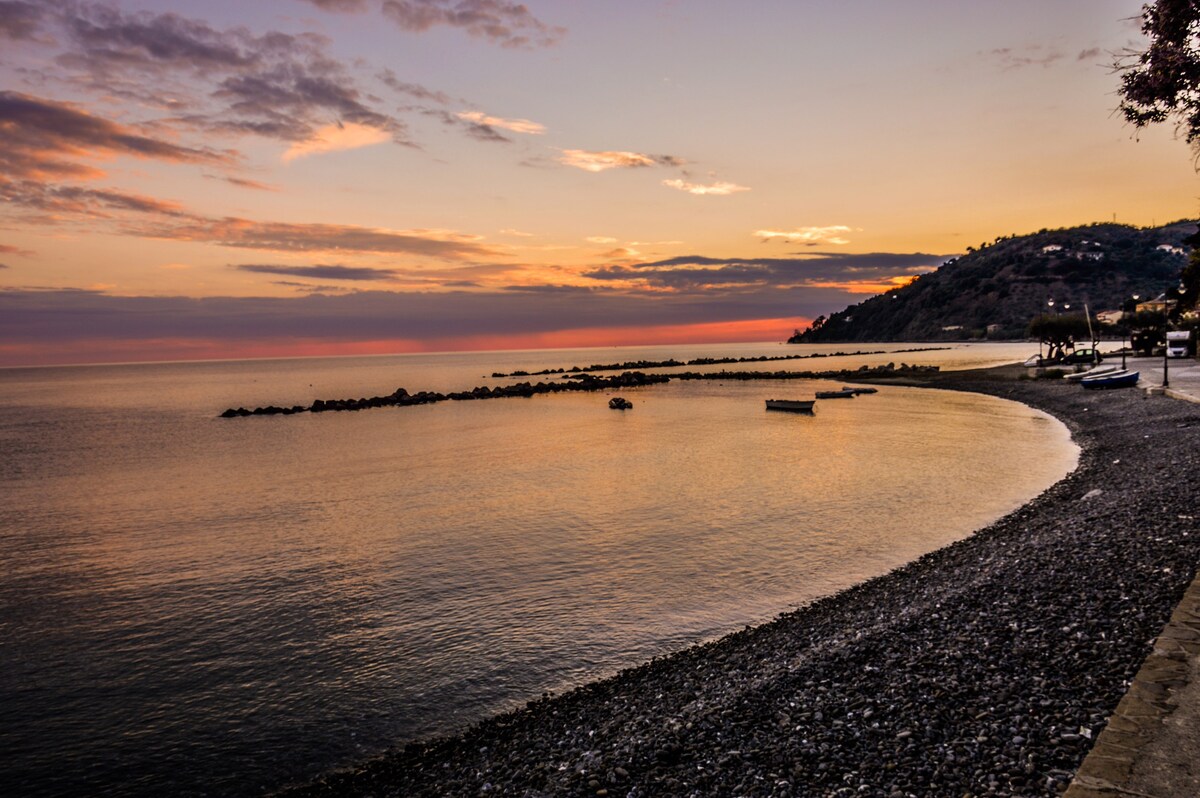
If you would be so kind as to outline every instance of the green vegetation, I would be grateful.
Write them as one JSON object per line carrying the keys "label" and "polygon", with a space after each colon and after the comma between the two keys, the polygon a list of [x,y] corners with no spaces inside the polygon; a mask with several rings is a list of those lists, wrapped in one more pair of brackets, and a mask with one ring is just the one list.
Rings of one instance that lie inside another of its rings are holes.
{"label": "green vegetation", "polygon": [[815,321],[812,326],[791,336],[789,343],[819,343],[885,341],[933,341],[1026,338],[1031,321],[1043,314],[1082,312],[1085,302],[1093,313],[1124,308],[1135,293],[1145,300],[1179,285],[1181,271],[1188,265],[1185,240],[1196,231],[1196,223],[1184,220],[1156,228],[1139,228],[1119,224],[1101,223],[1066,229],[1042,230],[1031,235],[1002,237],[947,262],[937,270],[921,276],[905,287],[894,289]]}

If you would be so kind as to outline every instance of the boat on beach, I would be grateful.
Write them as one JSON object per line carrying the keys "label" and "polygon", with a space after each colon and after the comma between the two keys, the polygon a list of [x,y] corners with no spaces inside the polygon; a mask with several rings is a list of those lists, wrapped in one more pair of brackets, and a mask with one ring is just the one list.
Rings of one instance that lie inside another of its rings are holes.
{"label": "boat on beach", "polygon": [[1114,365],[1100,365],[1086,371],[1065,375],[1063,379],[1071,382],[1075,382],[1095,377],[1106,374],[1111,374],[1122,369],[1118,366]]}
{"label": "boat on beach", "polygon": [[811,413],[815,404],[815,400],[796,400],[766,399],[766,410],[773,410],[793,412]]}
{"label": "boat on beach", "polygon": [[857,390],[852,388],[842,388],[841,390],[833,391],[820,391],[815,393],[816,399],[827,399],[852,398],[857,395]]}
{"label": "boat on beach", "polygon": [[1086,389],[1093,390],[1132,387],[1137,384],[1139,377],[1139,371],[1118,370],[1114,372],[1098,375],[1080,380],[1080,384]]}

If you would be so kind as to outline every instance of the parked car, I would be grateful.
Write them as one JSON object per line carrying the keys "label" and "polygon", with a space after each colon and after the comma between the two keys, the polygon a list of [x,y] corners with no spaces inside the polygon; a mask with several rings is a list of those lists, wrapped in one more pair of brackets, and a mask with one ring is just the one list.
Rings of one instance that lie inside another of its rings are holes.
{"label": "parked car", "polygon": [[1103,358],[1100,352],[1093,348],[1076,349],[1066,355],[1062,362],[1069,365],[1084,364],[1096,364],[1101,362]]}

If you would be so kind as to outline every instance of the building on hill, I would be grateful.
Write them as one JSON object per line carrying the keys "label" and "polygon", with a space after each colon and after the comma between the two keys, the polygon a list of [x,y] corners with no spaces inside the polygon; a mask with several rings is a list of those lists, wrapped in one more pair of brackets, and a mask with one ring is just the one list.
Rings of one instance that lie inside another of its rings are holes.
{"label": "building on hill", "polygon": [[1140,313],[1145,312],[1155,312],[1167,314],[1175,307],[1176,300],[1172,299],[1168,299],[1164,293],[1151,300],[1141,302],[1136,305],[1136,312]]}

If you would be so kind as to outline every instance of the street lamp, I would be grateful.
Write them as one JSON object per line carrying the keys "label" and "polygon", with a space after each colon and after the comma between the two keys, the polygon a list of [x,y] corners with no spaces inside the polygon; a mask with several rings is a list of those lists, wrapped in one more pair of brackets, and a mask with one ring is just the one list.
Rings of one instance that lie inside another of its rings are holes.
{"label": "street lamp", "polygon": [[[1123,325],[1122,352],[1122,369],[1126,369],[1126,356],[1128,347],[1126,343],[1126,340],[1129,334],[1128,324],[1126,323],[1124,318],[1122,318]],[[1136,304],[1140,299],[1140,294],[1134,294],[1130,297],[1134,303],[1134,313],[1136,313]]]}
{"label": "street lamp", "polygon": [[1169,360],[1168,356],[1169,348],[1166,342],[1166,324],[1164,321],[1164,337],[1163,360],[1163,366],[1164,370],[1162,386],[1165,389],[1169,387]]}
{"label": "street lamp", "polygon": [[[1170,348],[1167,341],[1167,323],[1164,317],[1164,339],[1163,362],[1164,370],[1162,386],[1165,389],[1169,387],[1169,352]],[[1187,286],[1181,281],[1179,288],[1179,292],[1181,295]],[[1164,306],[1164,313],[1167,311]]]}

